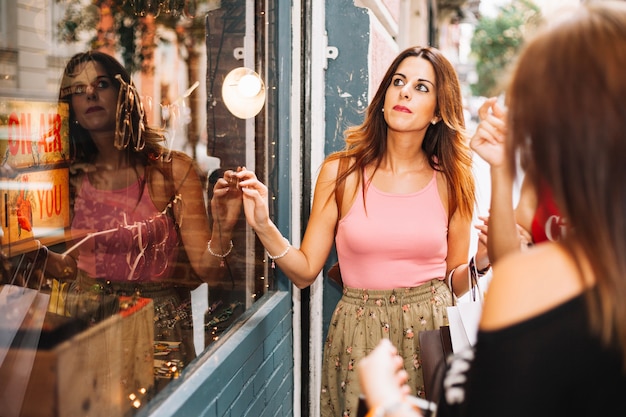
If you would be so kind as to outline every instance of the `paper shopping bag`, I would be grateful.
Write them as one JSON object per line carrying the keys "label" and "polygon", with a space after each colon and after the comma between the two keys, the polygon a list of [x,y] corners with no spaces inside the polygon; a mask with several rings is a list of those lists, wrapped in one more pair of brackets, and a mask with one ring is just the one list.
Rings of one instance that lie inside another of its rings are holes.
{"label": "paper shopping bag", "polygon": [[476,342],[479,324],[482,312],[482,302],[469,302],[467,303],[459,303],[457,306],[462,324],[470,346],[474,346]]}
{"label": "paper shopping bag", "polygon": [[448,316],[453,352],[459,352],[475,345],[482,309],[482,303],[479,301],[472,301],[455,304],[457,305],[447,307]]}
{"label": "paper shopping bag", "polygon": [[453,351],[458,352],[474,346],[476,342],[479,324],[482,312],[483,296],[478,280],[478,273],[475,267],[474,262],[470,262],[470,267],[468,270],[468,284],[469,290],[468,295],[468,301],[460,302],[454,297],[455,301],[454,305],[447,307],[448,317]]}
{"label": "paper shopping bag", "polygon": [[[33,271],[39,254],[38,250],[33,262],[24,262],[27,257],[23,254],[20,258],[10,284],[4,285],[0,291],[0,316],[2,319],[0,326],[0,366],[1,366],[12,343],[29,310],[33,304],[39,291],[27,287]],[[22,282],[24,286],[16,285],[16,282]]]}
{"label": "paper shopping bag", "polygon": [[0,292],[0,317],[2,317],[2,323],[0,326],[0,366],[1,366],[10,347],[31,306],[34,302],[38,292],[33,289],[8,284],[3,286]]}
{"label": "paper shopping bag", "polygon": [[10,346],[11,352],[6,358],[0,367],[1,373],[10,377],[0,380],[0,402],[3,406],[2,416],[7,417],[19,417],[22,405],[31,374],[49,301],[49,295],[35,291],[35,296],[26,314],[18,332],[14,336]]}

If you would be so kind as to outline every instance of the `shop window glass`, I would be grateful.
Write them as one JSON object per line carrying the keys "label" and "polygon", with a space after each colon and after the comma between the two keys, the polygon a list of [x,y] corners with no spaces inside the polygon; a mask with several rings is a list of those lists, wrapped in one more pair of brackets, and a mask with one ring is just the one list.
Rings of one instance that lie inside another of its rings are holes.
{"label": "shop window glass", "polygon": [[[214,235],[223,231],[212,205],[215,185],[227,170],[251,166],[260,177],[271,183],[272,159],[267,137],[275,137],[272,52],[267,50],[273,30],[265,2],[190,0],[173,1],[55,0],[44,2],[0,0],[2,15],[35,25],[17,25],[17,47],[0,46],[0,219],[1,223],[0,340],[0,400],[7,415],[83,415],[96,408],[100,414],[126,416],[141,408],[202,355],[208,355],[245,311],[274,288],[274,271],[269,267],[262,248],[247,224],[239,206],[227,229],[232,238],[232,248]],[[98,130],[86,116],[107,108],[100,99],[114,89],[115,133],[106,137],[123,150],[117,166],[98,164],[105,152],[98,142]],[[75,71],[63,74],[73,55],[95,50],[115,58],[131,76],[118,78],[93,53],[75,63]],[[192,254],[205,252],[207,241],[198,249],[176,244],[188,234],[197,237],[212,233],[213,249],[201,255],[198,268]],[[162,153],[140,153],[150,137],[148,125],[163,133]],[[185,222],[193,223],[203,215],[206,232],[185,229]],[[177,186],[191,182],[201,197],[189,197]],[[181,173],[172,160],[193,161],[192,170]],[[201,260],[212,259],[213,268],[205,269]],[[0,16],[0,32],[10,24]],[[234,102],[225,104],[223,88]],[[144,203],[153,210],[137,214]],[[189,211],[202,200],[201,211]],[[79,99],[93,104],[80,108]]]}

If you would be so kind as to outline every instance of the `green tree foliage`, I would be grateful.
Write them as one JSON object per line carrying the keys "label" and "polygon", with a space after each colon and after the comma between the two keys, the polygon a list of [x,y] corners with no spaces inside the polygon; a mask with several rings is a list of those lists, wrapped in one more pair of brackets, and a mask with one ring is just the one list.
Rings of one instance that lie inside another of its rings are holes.
{"label": "green tree foliage", "polygon": [[[199,13],[199,9],[205,9],[211,0],[92,0],[86,4],[85,0],[54,0],[65,5],[65,17],[57,23],[56,34],[61,41],[68,43],[79,42],[81,33],[92,34],[89,43],[90,47],[96,49],[100,46],[96,31],[101,11],[105,8],[109,9],[114,19],[115,35],[125,66],[131,73],[140,70],[145,70],[142,66],[145,50],[155,45],[145,45],[140,42],[145,29],[142,18],[149,14],[156,17],[156,24],[171,29],[181,28],[185,30],[176,30],[177,41],[184,44],[188,43],[189,36],[202,40],[204,36],[204,17]],[[160,38],[160,43],[168,40]]]}
{"label": "green tree foliage", "polygon": [[[80,0],[54,0],[64,6],[64,18],[56,24],[56,35],[62,42],[73,43],[84,41],[87,37],[90,48],[95,49],[106,47],[105,43],[113,41],[113,46],[121,55],[125,67],[132,74],[136,72],[151,73],[155,70],[151,59],[158,44],[177,42],[180,56],[186,63],[188,80],[199,80],[202,76],[199,72],[199,54],[195,47],[204,43],[205,35],[205,16],[207,12],[221,7],[225,3],[233,5],[236,0]],[[195,101],[197,96],[190,96],[190,112],[191,121],[187,126],[187,138],[195,152],[195,145],[200,136],[195,121],[198,116],[198,105]],[[113,20],[105,35],[99,34],[101,19],[103,15],[111,16]],[[167,29],[176,36],[170,36],[155,28]]]}
{"label": "green tree foliage", "polygon": [[514,61],[524,41],[525,36],[536,27],[541,18],[540,8],[529,0],[512,0],[507,5],[500,7],[500,11],[495,18],[481,17],[476,27],[471,43],[472,53],[476,62],[476,69],[479,81],[471,85],[472,94],[476,96],[492,96],[501,93],[504,79],[510,66]]}

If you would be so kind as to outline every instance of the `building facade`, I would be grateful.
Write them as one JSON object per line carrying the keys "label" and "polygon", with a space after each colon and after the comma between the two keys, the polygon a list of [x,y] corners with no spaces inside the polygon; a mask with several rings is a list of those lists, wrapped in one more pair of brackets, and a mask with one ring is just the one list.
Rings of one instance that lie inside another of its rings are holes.
{"label": "building facade", "polygon": [[[207,203],[211,196],[211,186],[224,169],[251,166],[270,188],[272,217],[285,236],[297,247],[305,228],[318,169],[326,155],[343,147],[343,130],[362,120],[363,112],[390,62],[403,47],[421,44],[438,45],[462,11],[475,12],[479,2],[443,0],[290,0],[248,0],[180,2],[198,7],[194,14],[188,8],[168,20],[164,8],[157,19],[138,9],[140,1],[58,1],[0,0],[0,141],[7,150],[14,141],[11,114],[42,114],[41,107],[56,102],[63,68],[72,54],[92,48],[108,51],[133,69],[133,77],[150,121],[167,131],[167,146],[192,154],[205,178]],[[102,360],[94,344],[107,339],[87,339],[86,358],[99,372],[83,371],[93,386],[108,380],[107,390],[92,387],[77,374],[66,376],[68,387],[80,387],[81,402],[63,395],[49,399],[54,410],[35,410],[32,415],[72,415],[71,401],[85,415],[190,416],[318,416],[322,346],[330,315],[341,293],[322,272],[312,287],[299,291],[277,270],[271,269],[264,251],[241,217],[233,238],[235,249],[228,259],[229,276],[211,286],[203,320],[204,340],[195,344],[197,355],[179,372],[167,367],[165,382],[139,403],[126,398],[129,393],[117,381],[120,366]],[[263,79],[265,104],[259,114],[244,119],[233,115],[224,102],[221,85],[230,71],[238,66],[254,70]],[[14,267],[22,254],[32,251],[35,240],[61,252],[72,242],[65,237],[70,219],[69,211],[50,232],[37,228],[20,239],[20,247],[4,228],[2,242],[3,258]],[[25,380],[14,415],[25,415],[23,404],[32,403],[37,397],[31,382]],[[12,201],[15,176],[3,170],[2,185],[5,201]],[[32,130],[23,140],[38,142],[44,129],[35,121]],[[77,346],[84,332],[65,340],[67,346]],[[47,351],[56,365],[59,345]],[[33,357],[28,365],[38,372],[41,362]],[[24,172],[32,173],[42,168],[28,163]],[[60,162],[66,170],[72,161],[62,155]],[[18,214],[4,205],[7,219]],[[62,369],[45,378],[59,380]],[[134,13],[120,20],[126,6]],[[100,322],[96,338],[107,331]],[[133,33],[130,43],[119,33]],[[29,124],[18,117],[20,127]],[[0,366],[9,368],[8,358]],[[40,211],[48,207],[40,201]]]}

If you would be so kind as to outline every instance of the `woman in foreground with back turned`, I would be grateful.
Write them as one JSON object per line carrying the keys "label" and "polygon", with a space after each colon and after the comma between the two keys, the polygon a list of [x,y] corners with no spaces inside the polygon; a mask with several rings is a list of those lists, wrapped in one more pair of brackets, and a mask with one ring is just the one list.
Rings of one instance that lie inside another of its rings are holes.
{"label": "woman in foreground with back turned", "polygon": [[[485,303],[475,350],[453,355],[444,382],[444,388],[437,416],[519,417],[524,416],[626,416],[626,255],[626,76],[626,2],[607,2],[584,4],[571,14],[563,15],[528,44],[521,54],[508,93],[508,120],[507,157],[511,168],[518,156],[536,190],[544,182],[551,189],[559,210],[568,220],[569,231],[559,242],[543,242],[524,252],[515,252],[496,262]],[[387,353],[376,355],[360,369],[368,394],[378,399],[378,403],[370,402],[370,407],[386,407],[384,400],[376,396],[376,381],[389,381],[395,378],[381,378],[379,372],[398,375],[389,346],[381,346]],[[401,390],[402,378],[395,377],[396,394]],[[406,410],[402,416],[416,415]]]}

